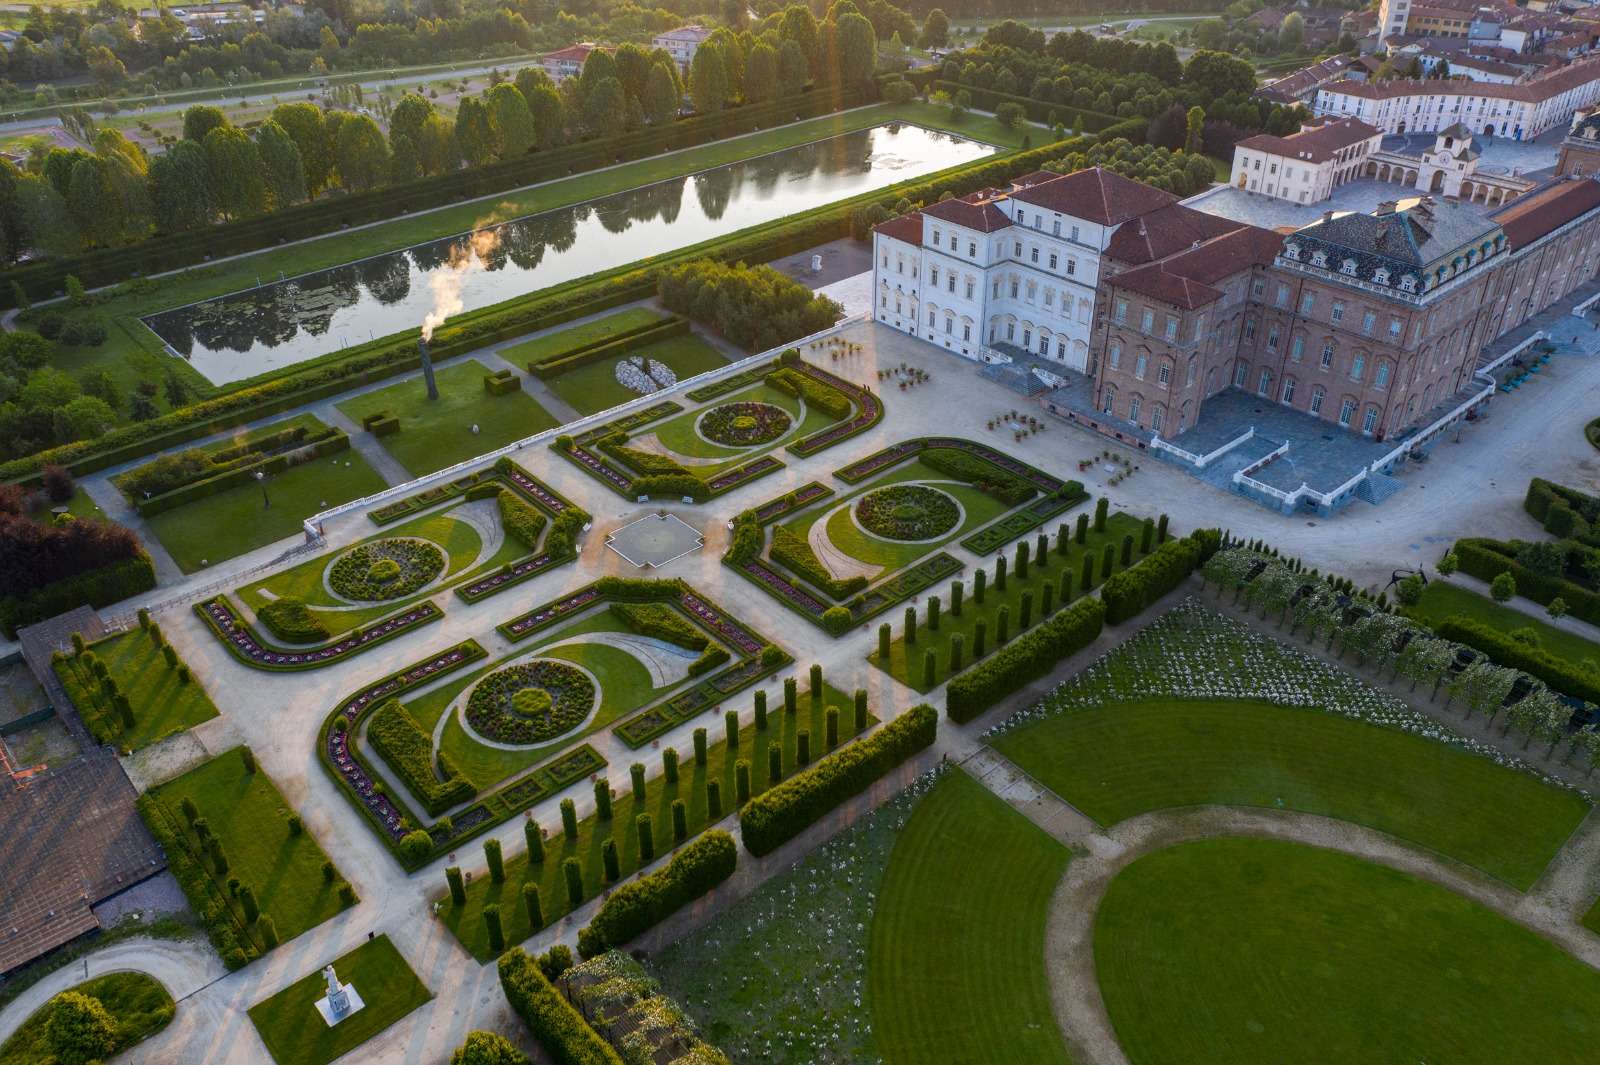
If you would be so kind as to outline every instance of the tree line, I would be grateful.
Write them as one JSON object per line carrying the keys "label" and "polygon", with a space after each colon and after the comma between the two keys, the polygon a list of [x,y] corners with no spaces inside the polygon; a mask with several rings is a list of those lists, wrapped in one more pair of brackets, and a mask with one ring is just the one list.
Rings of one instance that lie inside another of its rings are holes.
{"label": "tree line", "polygon": [[476,96],[464,97],[451,117],[420,93],[409,92],[387,111],[387,134],[370,114],[300,102],[279,104],[261,123],[241,128],[218,107],[198,104],[184,112],[182,139],[154,158],[114,128],[92,129],[92,149],[54,147],[32,154],[23,167],[0,162],[0,253],[11,263],[26,253],[59,255],[135,242],[154,233],[181,233],[221,221],[249,218],[338,192],[357,193],[546,151],[577,140],[606,137],[673,122],[687,94],[697,114],[710,114],[739,103],[759,103],[795,95],[814,83],[852,87],[869,82],[877,64],[877,31],[852,0],[838,0],[820,22],[798,3],[739,33],[722,26],[698,49],[685,79],[667,52],[631,44],[591,51],[580,74],[556,86],[539,67],[527,67]]}

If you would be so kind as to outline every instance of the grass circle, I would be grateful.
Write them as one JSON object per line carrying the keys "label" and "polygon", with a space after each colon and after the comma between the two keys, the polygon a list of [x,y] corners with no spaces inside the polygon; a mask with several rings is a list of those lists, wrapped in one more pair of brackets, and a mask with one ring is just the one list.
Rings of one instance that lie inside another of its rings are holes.
{"label": "grass circle", "polygon": [[434,580],[445,568],[445,556],[439,547],[427,541],[414,538],[388,538],[356,546],[335,560],[328,573],[328,583],[334,592],[347,599],[361,601],[387,601],[410,595]]}
{"label": "grass circle", "polygon": [[699,422],[699,432],[706,439],[718,444],[733,447],[749,447],[768,443],[780,437],[789,430],[793,420],[788,412],[772,404],[744,401],[719,405],[702,415]]}
{"label": "grass circle", "polygon": [[862,497],[855,505],[855,518],[864,530],[886,539],[902,541],[921,541],[935,538],[951,531],[960,520],[960,509],[953,499],[945,493],[925,485],[899,484],[881,488]]}
{"label": "grass circle", "polygon": [[585,721],[598,699],[595,684],[585,672],[570,664],[548,659],[541,659],[494,671],[477,683],[468,697],[465,709],[467,721],[480,736],[503,743],[518,744],[544,743],[567,733]]}

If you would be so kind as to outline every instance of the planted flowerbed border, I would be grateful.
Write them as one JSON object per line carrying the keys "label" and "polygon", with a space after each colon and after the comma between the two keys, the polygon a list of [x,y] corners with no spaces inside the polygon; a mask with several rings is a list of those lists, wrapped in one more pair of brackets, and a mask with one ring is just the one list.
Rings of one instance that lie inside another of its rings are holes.
{"label": "planted flowerbed border", "polygon": [[1066,498],[1058,492],[1036,497],[1019,508],[962,540],[961,545],[977,555],[986,555],[998,550],[1013,541],[1040,527],[1089,498],[1087,491]]}
{"label": "planted flowerbed border", "polygon": [[695,682],[613,726],[612,732],[631,747],[638,747],[769,676],[793,661],[791,656],[682,580],[648,580],[605,578],[542,605],[497,627],[502,636],[515,643],[572,619],[585,610],[614,601],[655,601],[668,605],[729,649],[734,657],[724,669],[699,677]]}
{"label": "planted flowerbed border", "polygon": [[809,457],[870,429],[882,420],[884,409],[881,399],[871,391],[800,359],[796,349],[790,349],[795,355],[795,360],[787,364],[845,394],[855,404],[856,413],[847,419],[836,423],[788,446],[786,450],[798,457]]}
{"label": "planted flowerbed border", "polygon": [[491,466],[370,511],[367,517],[379,526],[388,525],[449,500],[463,496],[475,486],[497,481],[514,490],[552,518],[576,505],[509,458],[503,456]]}
{"label": "planted flowerbed border", "polygon": [[336,640],[316,647],[286,648],[269,642],[253,627],[242,618],[226,595],[220,594],[195,605],[194,609],[214,634],[238,660],[254,668],[273,671],[290,671],[320,668],[348,658],[382,642],[403,635],[444,616],[443,609],[426,599],[343,635]]}
{"label": "planted flowerbed border", "polygon": [[400,845],[407,834],[425,826],[403,796],[394,794],[377,776],[367,755],[348,739],[358,732],[367,713],[410,690],[443,677],[488,656],[487,650],[470,638],[373,683],[343,700],[323,723],[318,743],[319,759],[348,799],[362,814],[404,868],[415,869],[565,787],[605,767],[607,761],[588,743],[568,750],[494,792],[482,796],[445,822],[437,822],[425,828],[432,841],[432,850],[420,857],[409,857]]}

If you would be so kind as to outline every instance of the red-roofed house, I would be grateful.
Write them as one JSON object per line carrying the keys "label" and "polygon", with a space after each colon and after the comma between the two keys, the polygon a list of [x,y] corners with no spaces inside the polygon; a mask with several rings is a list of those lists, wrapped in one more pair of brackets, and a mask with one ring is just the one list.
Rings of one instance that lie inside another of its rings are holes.
{"label": "red-roofed house", "polygon": [[587,42],[566,47],[541,56],[541,65],[549,77],[556,82],[581,74],[583,66],[589,54],[599,46]]}
{"label": "red-roofed house", "polygon": [[1381,147],[1382,132],[1356,119],[1346,119],[1306,125],[1300,132],[1284,137],[1262,134],[1243,139],[1236,146],[1230,183],[1235,187],[1300,204],[1313,204],[1327,199],[1335,189],[1361,176],[1364,162]]}

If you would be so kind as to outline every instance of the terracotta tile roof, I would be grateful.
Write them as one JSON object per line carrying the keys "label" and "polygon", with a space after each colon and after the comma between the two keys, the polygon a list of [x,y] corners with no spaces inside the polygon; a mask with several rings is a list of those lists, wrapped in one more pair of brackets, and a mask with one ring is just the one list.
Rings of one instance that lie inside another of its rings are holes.
{"label": "terracotta tile roof", "polygon": [[985,233],[1005,228],[1012,224],[1011,219],[993,203],[993,198],[996,194],[991,191],[975,193],[965,197],[940,201],[924,209],[924,214]]}
{"label": "terracotta tile roof", "polygon": [[1132,265],[1140,265],[1162,259],[1191,247],[1195,244],[1238,228],[1239,223],[1231,219],[1196,210],[1180,203],[1167,206],[1119,227],[1107,245],[1106,254],[1109,258]]}
{"label": "terracotta tile roof", "polygon": [[1105,225],[1115,225],[1151,212],[1178,201],[1176,196],[1100,167],[1091,167],[1038,184],[1013,194],[1018,201]]}
{"label": "terracotta tile roof", "polygon": [[1160,261],[1115,275],[1107,282],[1114,288],[1130,290],[1191,311],[1219,299],[1224,295],[1218,285],[1233,275],[1256,266],[1270,265],[1285,239],[1275,232],[1248,225],[1238,228]]}
{"label": "terracotta tile roof", "polygon": [[1320,163],[1332,159],[1336,152],[1380,135],[1381,131],[1357,119],[1343,119],[1326,122],[1317,126],[1309,126],[1285,138],[1264,133],[1239,141],[1238,147],[1263,151],[1275,155],[1307,160]]}
{"label": "terracotta tile roof", "polygon": [[1333,80],[1353,66],[1357,65],[1357,60],[1345,55],[1337,55],[1273,81],[1257,91],[1256,95],[1280,95],[1286,97],[1296,97]]}
{"label": "terracotta tile roof", "polygon": [[1557,179],[1533,190],[1490,213],[1490,218],[1499,223],[1513,251],[1524,247],[1563,225],[1600,207],[1600,182],[1591,178],[1581,180]]}
{"label": "terracotta tile roof", "polygon": [[591,43],[583,43],[566,47],[543,55],[542,59],[546,61],[560,61],[564,60],[583,61],[597,46]]}
{"label": "terracotta tile roof", "polygon": [[1600,58],[1580,61],[1522,83],[1514,84],[1469,81],[1396,79],[1379,82],[1340,81],[1323,87],[1320,92],[1366,99],[1380,100],[1416,95],[1447,95],[1488,97],[1536,104],[1550,99],[1588,82],[1600,79]]}
{"label": "terracotta tile roof", "polygon": [[921,245],[923,228],[921,212],[911,212],[876,225],[873,232],[914,245]]}

